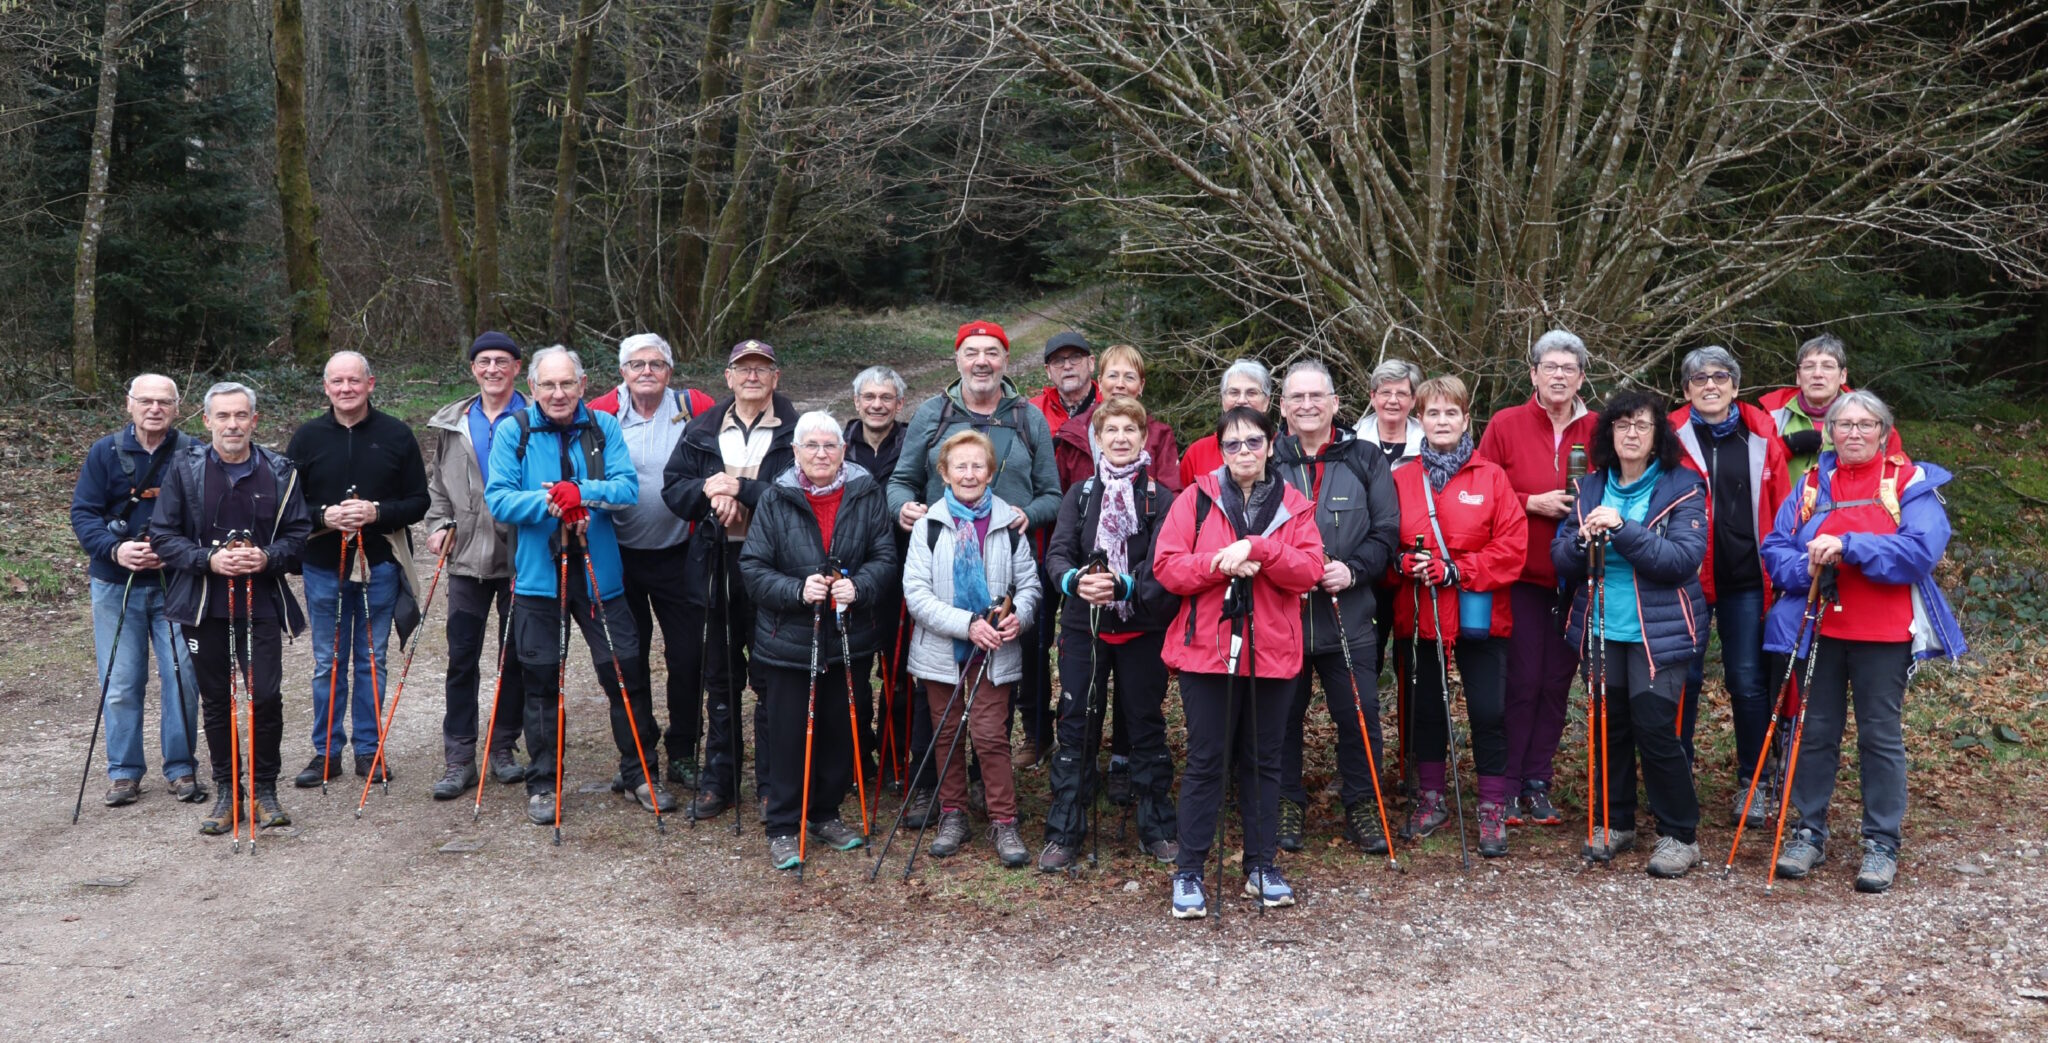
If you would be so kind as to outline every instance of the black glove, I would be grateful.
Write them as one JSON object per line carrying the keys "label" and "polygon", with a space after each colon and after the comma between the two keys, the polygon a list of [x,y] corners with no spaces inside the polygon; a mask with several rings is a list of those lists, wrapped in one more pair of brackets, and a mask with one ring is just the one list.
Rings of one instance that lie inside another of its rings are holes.
{"label": "black glove", "polygon": [[1822,449],[1822,437],[1820,431],[1816,429],[1808,430],[1785,435],[1782,439],[1791,455],[1795,457],[1816,454]]}

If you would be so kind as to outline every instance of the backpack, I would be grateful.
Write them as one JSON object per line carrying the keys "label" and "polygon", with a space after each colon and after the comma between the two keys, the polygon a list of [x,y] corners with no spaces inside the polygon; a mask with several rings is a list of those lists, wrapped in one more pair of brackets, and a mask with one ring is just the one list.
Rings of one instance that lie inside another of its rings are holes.
{"label": "backpack", "polygon": [[[949,395],[945,395],[939,416],[927,438],[925,451],[929,452],[937,447],[944,436],[953,417],[964,411],[956,410],[954,399]],[[1021,433],[1025,423],[1020,417],[1020,410],[1027,405],[1020,395],[1012,398],[1008,425],[993,416],[988,420],[971,419],[968,425],[979,431],[989,427],[1007,428]]]}
{"label": "backpack", "polygon": [[[604,443],[603,439],[586,439],[584,433],[595,429],[594,418],[590,423],[579,425],[574,429],[572,440],[580,447],[585,459],[585,477],[593,479],[600,478],[605,474]],[[519,437],[515,450],[515,459],[523,465],[532,431],[528,410],[520,409],[512,414],[519,429]],[[563,477],[570,477],[565,473]]]}
{"label": "backpack", "polygon": [[[1898,473],[1892,460],[1886,459],[1886,470],[1881,474],[1877,497],[1858,500],[1831,502],[1824,513],[1843,508],[1879,504],[1885,508],[1896,526],[1901,520]],[[1801,497],[1797,523],[1803,527],[1816,513],[1821,469],[1817,465],[1809,469],[1801,484]]]}

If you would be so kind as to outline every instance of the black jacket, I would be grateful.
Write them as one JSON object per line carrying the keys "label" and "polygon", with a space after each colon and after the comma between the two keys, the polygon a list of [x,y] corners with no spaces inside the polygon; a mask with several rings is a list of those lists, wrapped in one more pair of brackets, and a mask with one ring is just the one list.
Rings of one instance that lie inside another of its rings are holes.
{"label": "black jacket", "polygon": [[[1400,505],[1389,467],[1378,445],[1361,441],[1341,426],[1333,431],[1333,440],[1315,457],[1304,456],[1298,436],[1282,436],[1275,445],[1275,472],[1316,503],[1315,518],[1327,558],[1347,564],[1355,582],[1336,597],[1354,657],[1375,646],[1373,619],[1376,606],[1373,583],[1384,576],[1394,556],[1400,533]],[[1304,651],[1312,656],[1340,651],[1332,597],[1317,588],[1304,601]],[[1315,488],[1314,472],[1319,462],[1322,470],[1320,489]]]}
{"label": "black jacket", "polygon": [[[363,530],[372,536],[399,532],[425,517],[430,505],[430,493],[420,448],[410,425],[371,406],[364,419],[352,427],[343,427],[331,410],[302,424],[294,433],[285,451],[302,475],[302,491],[308,514],[318,529],[326,508],[349,498],[348,490],[355,487],[358,498],[378,502],[378,518]],[[336,531],[324,529],[306,542],[303,565],[332,572],[340,570],[340,537]],[[391,540],[362,540],[373,565],[395,560]]]}
{"label": "black jacket", "polygon": [[[194,443],[167,466],[150,529],[151,548],[164,563],[166,617],[185,626],[197,626],[206,615],[209,584],[208,551],[200,542],[207,530],[209,505],[202,504],[208,444]],[[284,577],[297,569],[312,523],[300,490],[298,472],[291,461],[257,445],[251,449],[259,463],[270,469],[279,491],[277,510],[267,531],[256,534],[269,561],[256,588],[268,593],[275,613],[293,636],[304,630],[305,618]]]}
{"label": "black jacket", "polygon": [[[1181,599],[1164,588],[1152,573],[1153,544],[1158,528],[1175,501],[1175,494],[1147,473],[1134,481],[1134,497],[1139,518],[1139,531],[1128,538],[1127,553],[1133,589],[1131,617],[1126,621],[1106,605],[1099,617],[1101,633],[1164,631],[1178,612]],[[1092,476],[1066,490],[1044,557],[1048,574],[1064,594],[1060,620],[1063,627],[1089,632],[1091,605],[1063,587],[1068,571],[1085,567],[1096,550],[1103,492],[1103,482]]]}
{"label": "black jacket", "polygon": [[[146,540],[158,490],[173,462],[192,442],[191,437],[173,428],[158,449],[165,454],[163,466],[152,474],[152,454],[141,448],[133,424],[100,439],[89,450],[76,484],[69,514],[76,537],[89,557],[89,571],[92,578],[114,583],[127,583],[131,573],[112,558],[118,545],[126,540]],[[140,570],[133,573],[137,586],[154,588],[159,582],[158,570]],[[126,522],[128,536],[118,536],[107,526],[118,519]]]}
{"label": "black jacket", "polygon": [[[702,492],[705,479],[726,470],[718,437],[735,400],[729,395],[688,423],[664,468],[662,498],[672,512],[696,526],[687,545],[685,598],[693,605],[704,606],[711,604],[711,580],[721,543],[727,538],[724,528],[716,523],[708,498]],[[789,399],[776,391],[769,406],[779,420],[757,478],[740,480],[739,502],[758,515],[758,506],[775,479],[794,465],[793,439],[798,413]]]}
{"label": "black jacket", "polygon": [[[817,573],[825,559],[817,519],[791,468],[780,474],[761,497],[739,559],[739,570],[756,610],[753,661],[790,669],[809,669],[812,607],[800,600],[804,578]],[[876,652],[883,610],[892,610],[884,592],[900,583],[895,534],[883,487],[859,465],[847,464],[849,473],[835,521],[830,556],[848,570],[856,590],[855,602],[847,611],[848,637],[856,659]],[[843,658],[837,622],[828,604],[821,614],[819,668],[838,665]]]}

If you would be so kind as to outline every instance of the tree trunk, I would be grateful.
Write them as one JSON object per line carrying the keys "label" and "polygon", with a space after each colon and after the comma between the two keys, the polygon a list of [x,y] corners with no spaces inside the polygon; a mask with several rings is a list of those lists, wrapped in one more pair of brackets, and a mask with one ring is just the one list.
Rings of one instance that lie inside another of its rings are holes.
{"label": "tree trunk", "polygon": [[502,0],[475,0],[468,63],[469,108],[468,123],[474,230],[471,265],[474,297],[472,328],[480,332],[498,327],[499,247],[499,192],[495,180],[496,166],[491,152],[495,135],[491,100],[490,69],[502,30]]}
{"label": "tree trunk", "polygon": [[[740,322],[749,332],[761,329],[770,317],[776,284],[784,253],[788,248],[789,231],[800,192],[803,140],[791,137],[784,140],[777,178],[771,195],[760,248],[752,271],[742,285],[736,286],[733,292],[743,300]],[[813,9],[810,29],[815,37],[830,30],[834,0],[818,0]],[[816,106],[823,93],[823,75],[815,73],[799,94],[805,107]]]}
{"label": "tree trunk", "polygon": [[737,4],[734,0],[714,0],[708,17],[704,49],[699,61],[699,114],[694,124],[690,175],[685,188],[671,294],[674,310],[671,324],[675,335],[688,341],[693,356],[709,350],[709,333],[701,328],[704,318],[700,305],[705,266],[706,247],[711,233],[711,183],[718,171],[722,136],[722,119],[715,114],[714,105],[727,91],[726,55]]}
{"label": "tree trunk", "polygon": [[577,18],[578,27],[571,55],[569,82],[563,108],[556,171],[556,187],[549,233],[548,280],[552,317],[551,332],[557,343],[571,344],[573,329],[573,306],[570,264],[570,225],[574,206],[580,130],[599,0],[580,0]]}
{"label": "tree trunk", "polygon": [[421,121],[430,182],[437,206],[437,222],[465,332],[471,336],[478,332],[473,326],[476,312],[476,296],[463,247],[456,204],[447,163],[437,100],[434,93],[426,41],[416,0],[409,0],[404,9],[404,26],[410,53],[414,88]]}
{"label": "tree trunk", "polygon": [[305,104],[305,41],[302,0],[274,0],[273,9],[277,166],[276,179],[282,221],[287,283],[291,293],[290,334],[293,356],[308,367],[323,362],[328,351],[330,299],[320,259],[320,243],[316,230],[318,211],[311,184]]}
{"label": "tree trunk", "polygon": [[118,53],[126,20],[125,0],[107,0],[101,44],[101,62],[96,112],[89,161],[85,208],[78,239],[74,277],[72,375],[75,388],[84,395],[98,390],[95,319],[96,315],[96,273],[99,245],[107,202],[113,122],[119,75]]}
{"label": "tree trunk", "polygon": [[653,88],[646,78],[651,74],[647,57],[650,46],[647,23],[639,4],[629,3],[625,9],[629,27],[624,56],[627,78],[627,189],[631,196],[633,234],[630,295],[627,311],[635,328],[650,328],[649,318],[660,313],[659,265],[656,204],[660,188],[652,155],[657,136],[649,130],[653,117]]}
{"label": "tree trunk", "polygon": [[727,308],[730,299],[728,281],[747,214],[748,190],[758,139],[757,117],[762,83],[765,76],[764,61],[760,52],[774,35],[779,14],[779,0],[761,0],[749,35],[740,92],[740,105],[732,163],[732,181],[709,245],[698,309],[708,338],[716,343],[727,339],[721,335],[735,325]]}

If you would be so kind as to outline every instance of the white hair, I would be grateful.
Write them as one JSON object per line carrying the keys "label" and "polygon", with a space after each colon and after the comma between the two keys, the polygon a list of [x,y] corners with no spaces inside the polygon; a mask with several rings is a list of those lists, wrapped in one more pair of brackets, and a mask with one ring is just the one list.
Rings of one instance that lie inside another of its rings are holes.
{"label": "white hair", "polygon": [[798,443],[814,432],[829,434],[833,442],[843,444],[844,438],[838,422],[830,413],[823,411],[810,411],[801,415],[795,425],[793,440]]}
{"label": "white hair", "polygon": [[1852,406],[1862,408],[1881,424],[1880,439],[1887,439],[1895,426],[1894,412],[1872,391],[1859,389],[1842,393],[1831,404],[1825,415],[1824,423],[1830,430],[1845,409]]}
{"label": "white hair", "polygon": [[1311,359],[1305,359],[1294,363],[1289,366],[1283,379],[1283,389],[1286,381],[1299,374],[1318,374],[1323,380],[1330,393],[1334,394],[1336,390],[1334,380],[1326,366],[1321,362]]}
{"label": "white hair", "polygon": [[1728,370],[1735,388],[1740,389],[1742,385],[1742,371],[1739,363],[1728,349],[1718,345],[1710,345],[1695,350],[1686,355],[1681,364],[1681,377],[1688,382],[1691,377],[1712,365]]}
{"label": "white hair", "polygon": [[1227,392],[1233,377],[1244,376],[1254,380],[1258,385],[1262,394],[1270,396],[1271,390],[1271,373],[1265,365],[1255,360],[1247,358],[1236,359],[1223,373],[1219,383],[1219,394]]}
{"label": "white hair", "polygon": [[1561,329],[1553,329],[1540,336],[1530,350],[1530,365],[1532,369],[1539,367],[1546,355],[1554,353],[1570,353],[1582,373],[1589,368],[1589,356],[1583,340],[1575,334]]}
{"label": "white hair", "polygon": [[572,363],[576,379],[581,380],[585,378],[585,369],[577,353],[559,343],[539,350],[533,356],[528,374],[530,387],[537,376],[543,362],[554,357],[567,357]]}
{"label": "white hair", "polygon": [[163,374],[151,373],[141,373],[132,378],[128,386],[127,394],[132,397],[136,394],[137,385],[143,380],[162,380],[171,387],[171,396],[174,402],[181,398],[180,390],[175,380]]}
{"label": "white hair", "polygon": [[669,343],[658,334],[647,332],[630,335],[620,342],[618,352],[618,364],[623,369],[632,356],[643,350],[652,348],[657,350],[666,364],[672,367],[674,363],[673,351]]}
{"label": "white hair", "polygon": [[361,367],[363,378],[372,379],[374,375],[371,364],[367,357],[361,353],[353,350],[342,350],[332,354],[323,367],[323,378],[336,361],[354,361]]}
{"label": "white hair", "polygon": [[1370,375],[1368,387],[1369,391],[1375,392],[1381,387],[1405,380],[1411,384],[1411,392],[1420,386],[1424,379],[1422,371],[1419,366],[1412,362],[1399,359],[1388,359],[1375,368]]}
{"label": "white hair", "polygon": [[252,414],[257,411],[257,396],[254,390],[244,384],[230,381],[217,383],[211,386],[205,394],[202,401],[202,411],[210,415],[212,402],[217,396],[239,394],[246,396]]}
{"label": "white hair", "polygon": [[892,368],[882,365],[873,365],[862,371],[853,379],[852,386],[853,393],[856,400],[867,385],[874,383],[886,383],[892,385],[899,399],[907,397],[907,382]]}

